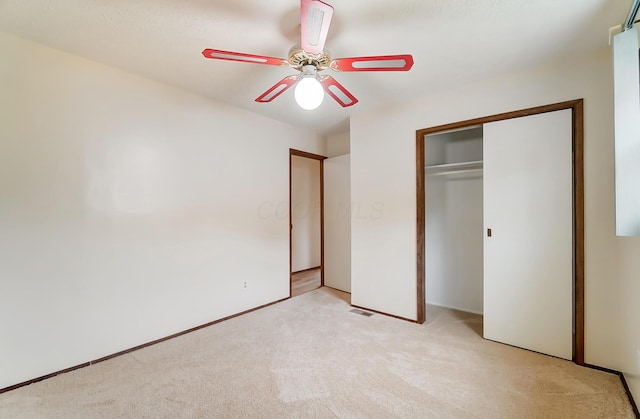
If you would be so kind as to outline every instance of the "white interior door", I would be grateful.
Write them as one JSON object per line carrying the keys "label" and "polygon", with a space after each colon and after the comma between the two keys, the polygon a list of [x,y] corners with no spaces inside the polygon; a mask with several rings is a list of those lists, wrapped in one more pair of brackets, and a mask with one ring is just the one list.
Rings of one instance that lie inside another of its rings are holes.
{"label": "white interior door", "polygon": [[567,359],[572,359],[573,347],[573,217],[572,156],[572,110],[558,111],[484,124],[484,338]]}
{"label": "white interior door", "polygon": [[324,163],[324,226],[325,230],[324,241],[324,247],[325,285],[346,292],[351,292],[351,204],[350,181],[350,154],[326,159]]}

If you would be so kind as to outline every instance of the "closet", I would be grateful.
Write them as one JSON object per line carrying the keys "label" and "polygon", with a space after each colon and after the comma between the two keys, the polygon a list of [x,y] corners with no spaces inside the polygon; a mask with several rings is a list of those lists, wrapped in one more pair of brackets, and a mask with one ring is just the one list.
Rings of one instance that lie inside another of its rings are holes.
{"label": "closet", "polygon": [[576,142],[573,108],[543,109],[539,112],[522,112],[521,116],[492,117],[454,131],[427,129],[424,135],[425,256],[424,267],[426,303],[483,314],[484,338],[571,360],[576,352],[574,315],[582,309],[576,307],[576,270],[582,279],[582,261],[576,257],[576,249],[582,249],[581,215],[582,200],[576,197],[575,186],[582,187],[574,170],[574,147],[578,142],[581,159],[581,138]]}
{"label": "closet", "polygon": [[474,313],[483,314],[483,201],[482,162],[483,156],[482,127],[474,127],[469,129],[425,136],[426,188],[426,258],[427,280],[426,303]]}

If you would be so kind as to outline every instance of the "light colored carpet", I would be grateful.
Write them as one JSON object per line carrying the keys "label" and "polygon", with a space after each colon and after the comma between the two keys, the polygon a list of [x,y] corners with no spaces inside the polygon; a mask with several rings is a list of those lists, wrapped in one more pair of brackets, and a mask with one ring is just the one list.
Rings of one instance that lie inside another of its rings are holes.
{"label": "light colored carpet", "polygon": [[430,323],[418,325],[380,315],[366,317],[349,312],[348,295],[324,287],[278,304],[145,349],[0,395],[0,418],[144,418],[218,417],[295,418],[378,418],[401,417],[430,418],[633,418],[632,410],[617,376],[577,366],[573,363],[484,340],[480,336],[481,316],[429,306]]}

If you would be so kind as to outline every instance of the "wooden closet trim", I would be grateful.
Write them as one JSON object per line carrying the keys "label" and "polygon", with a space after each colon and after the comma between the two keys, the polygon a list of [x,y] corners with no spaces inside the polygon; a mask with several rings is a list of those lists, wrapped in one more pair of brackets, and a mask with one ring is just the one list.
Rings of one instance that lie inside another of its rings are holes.
{"label": "wooden closet trim", "polygon": [[319,178],[320,176],[320,258],[321,256],[320,265],[321,286],[324,286],[324,208],[324,160],[328,158],[324,156],[290,148],[289,157],[289,222],[290,226],[289,237],[289,263],[289,280],[290,286],[289,299],[292,295],[292,266],[292,225],[292,157],[295,156],[311,159],[319,161],[320,169]]}
{"label": "wooden closet trim", "polygon": [[573,190],[574,210],[573,218],[574,222],[574,324],[573,361],[580,365],[584,365],[584,128],[583,99],[577,99],[538,107],[530,108],[473,119],[416,130],[416,158],[417,234],[417,323],[425,323],[425,254],[426,224],[425,171],[425,145],[424,136],[426,135],[467,128],[493,122],[568,109],[572,110]]}

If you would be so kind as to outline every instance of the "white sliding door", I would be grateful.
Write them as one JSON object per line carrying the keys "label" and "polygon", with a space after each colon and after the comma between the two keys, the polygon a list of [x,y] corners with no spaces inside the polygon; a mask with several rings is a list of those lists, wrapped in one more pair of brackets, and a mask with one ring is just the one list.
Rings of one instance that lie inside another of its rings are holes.
{"label": "white sliding door", "polygon": [[573,301],[573,207],[572,166],[572,110],[558,111],[484,124],[484,338],[567,359],[572,359]]}
{"label": "white sliding door", "polygon": [[325,192],[324,196],[325,222],[324,259],[325,271],[324,282],[326,286],[347,292],[351,292],[351,204],[350,181],[350,154],[326,159],[324,163],[324,184]]}

